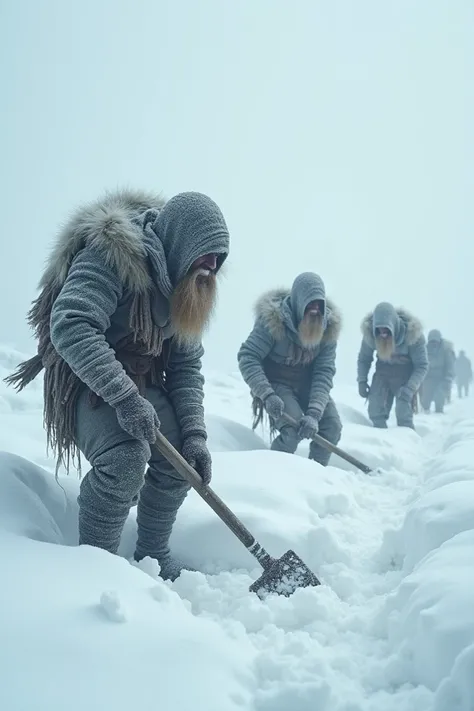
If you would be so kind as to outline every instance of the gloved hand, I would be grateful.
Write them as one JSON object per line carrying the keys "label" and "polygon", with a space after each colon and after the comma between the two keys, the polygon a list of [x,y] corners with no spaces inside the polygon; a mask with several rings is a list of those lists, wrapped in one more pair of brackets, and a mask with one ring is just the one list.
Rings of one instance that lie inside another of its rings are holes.
{"label": "gloved hand", "polygon": [[183,457],[197,472],[201,477],[204,485],[208,485],[212,477],[212,462],[211,455],[207,447],[206,441],[203,436],[195,435],[191,435],[184,440],[181,453]]}
{"label": "gloved hand", "polygon": [[414,397],[414,393],[412,389],[406,386],[402,386],[399,391],[398,394],[399,399],[404,400],[408,402],[412,401],[413,397]]}
{"label": "gloved hand", "polygon": [[319,428],[319,424],[316,418],[306,414],[300,419],[298,431],[298,437],[302,439],[311,439],[314,435],[318,433]]}
{"label": "gloved hand", "polygon": [[359,394],[362,398],[366,399],[369,395],[370,393],[370,389],[367,381],[362,381],[358,383]]}
{"label": "gloved hand", "polygon": [[284,410],[284,403],[282,399],[274,393],[265,398],[264,405],[265,409],[271,418],[277,420],[282,414]]}
{"label": "gloved hand", "polygon": [[156,430],[160,428],[160,421],[152,404],[137,392],[134,392],[115,406],[118,421],[121,428],[133,437],[139,440],[145,440],[151,443],[156,442]]}

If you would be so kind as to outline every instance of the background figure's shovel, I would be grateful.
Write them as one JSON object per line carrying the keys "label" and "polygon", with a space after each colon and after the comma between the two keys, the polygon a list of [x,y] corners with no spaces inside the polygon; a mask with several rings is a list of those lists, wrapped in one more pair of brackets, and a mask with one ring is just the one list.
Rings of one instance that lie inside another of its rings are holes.
{"label": "background figure's shovel", "polygon": [[289,550],[278,559],[271,557],[267,552],[255,539],[244,525],[209,486],[203,485],[201,477],[197,473],[161,433],[157,431],[156,446],[163,455],[179,474],[185,478],[201,497],[213,510],[248,550],[258,561],[264,570],[263,574],[250,586],[249,590],[256,593],[262,600],[268,593],[276,593],[289,597],[298,588],[321,585],[318,578],[294,551]]}
{"label": "background figure's shovel", "polygon": [[[369,467],[354,457],[322,437],[318,434],[317,434],[310,438],[315,442],[331,452],[335,454],[356,467],[365,474],[370,474],[373,470]],[[288,424],[297,429],[298,429],[298,422],[290,416],[283,412],[282,419]]]}

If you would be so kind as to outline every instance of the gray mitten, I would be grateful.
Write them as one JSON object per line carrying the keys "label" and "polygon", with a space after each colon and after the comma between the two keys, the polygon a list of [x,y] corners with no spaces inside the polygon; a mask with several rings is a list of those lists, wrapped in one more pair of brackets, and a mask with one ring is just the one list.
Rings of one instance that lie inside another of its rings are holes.
{"label": "gray mitten", "polygon": [[280,397],[273,393],[266,398],[264,402],[264,407],[268,414],[272,419],[276,420],[280,418],[284,410],[284,402]]}
{"label": "gray mitten", "polygon": [[212,460],[204,437],[196,435],[191,435],[184,440],[181,453],[190,466],[194,468],[201,477],[205,486],[210,483],[212,476]]}
{"label": "gray mitten", "polygon": [[319,424],[316,418],[309,415],[304,415],[301,419],[299,423],[298,434],[299,438],[304,439],[310,439],[318,433],[319,428]]}
{"label": "gray mitten", "polygon": [[368,398],[370,393],[370,389],[367,381],[362,381],[358,383],[358,385],[359,395],[363,398]]}
{"label": "gray mitten", "polygon": [[160,428],[160,421],[152,404],[137,392],[134,392],[115,406],[118,421],[123,430],[138,440],[145,440],[152,444],[156,441],[156,430]]}

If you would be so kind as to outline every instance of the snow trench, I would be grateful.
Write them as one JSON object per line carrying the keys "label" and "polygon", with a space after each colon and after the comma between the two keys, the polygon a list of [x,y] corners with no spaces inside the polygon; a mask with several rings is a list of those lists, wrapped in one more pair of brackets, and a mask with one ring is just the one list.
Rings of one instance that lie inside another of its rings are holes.
{"label": "snow trench", "polygon": [[[172,549],[200,572],[185,572],[174,584],[161,581],[154,561],[130,564],[135,540],[135,511],[130,512],[119,556],[77,545],[77,497],[79,482],[74,476],[53,478],[54,463],[44,452],[39,388],[17,401],[0,389],[0,709],[7,711],[82,711],[92,703],[117,711],[137,708],[275,711],[468,711],[474,710],[474,405],[455,401],[443,416],[417,416],[417,432],[392,427],[382,432],[369,427],[363,405],[352,388],[335,390],[344,425],[341,445],[375,469],[366,476],[335,457],[325,469],[307,459],[305,444],[295,456],[270,452],[265,432],[251,432],[248,396],[239,379],[232,374],[207,375],[207,411],[214,462],[213,486],[273,556],[293,548],[317,574],[323,585],[298,591],[290,598],[271,596],[263,602],[247,589],[261,572],[257,563],[193,491],[179,513],[172,539]],[[7,368],[8,352],[4,352],[0,370]]]}

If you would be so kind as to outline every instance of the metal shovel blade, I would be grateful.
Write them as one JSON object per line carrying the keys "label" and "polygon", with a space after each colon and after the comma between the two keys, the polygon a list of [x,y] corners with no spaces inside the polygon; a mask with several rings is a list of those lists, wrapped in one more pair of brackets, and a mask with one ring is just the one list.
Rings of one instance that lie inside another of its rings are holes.
{"label": "metal shovel blade", "polygon": [[257,594],[259,598],[263,599],[267,594],[274,593],[288,597],[292,595],[298,588],[303,588],[313,586],[317,586],[321,584],[317,577],[296,553],[291,550],[289,550],[278,559],[272,559],[272,562],[265,569],[262,575],[250,586],[249,591]]}

